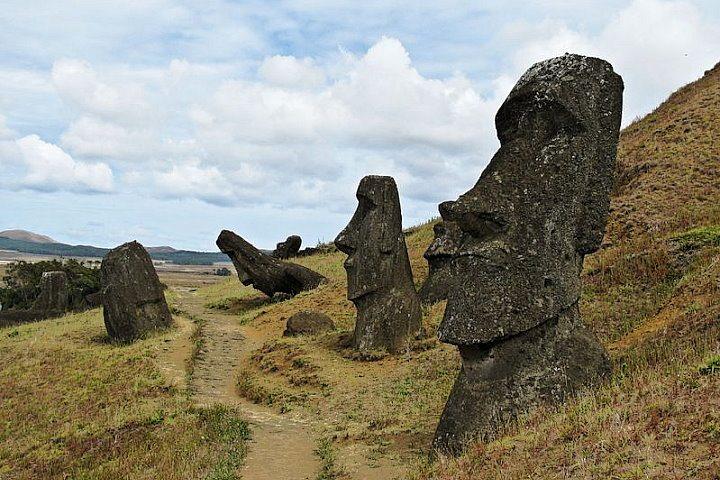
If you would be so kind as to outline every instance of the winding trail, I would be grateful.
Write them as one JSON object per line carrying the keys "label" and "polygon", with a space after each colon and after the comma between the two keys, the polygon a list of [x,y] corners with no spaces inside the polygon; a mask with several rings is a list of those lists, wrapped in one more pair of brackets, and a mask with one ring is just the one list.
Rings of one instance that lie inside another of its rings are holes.
{"label": "winding trail", "polygon": [[188,316],[203,319],[202,333],[203,345],[195,364],[190,386],[196,403],[206,405],[221,403],[239,408],[251,425],[252,438],[242,472],[243,480],[303,480],[316,478],[320,463],[314,452],[316,447],[311,428],[304,420],[291,414],[278,414],[266,407],[254,404],[238,395],[235,390],[236,368],[258,345],[245,335],[235,317],[210,310],[204,307],[202,298],[198,297],[191,288],[174,287],[178,295],[177,304]]}

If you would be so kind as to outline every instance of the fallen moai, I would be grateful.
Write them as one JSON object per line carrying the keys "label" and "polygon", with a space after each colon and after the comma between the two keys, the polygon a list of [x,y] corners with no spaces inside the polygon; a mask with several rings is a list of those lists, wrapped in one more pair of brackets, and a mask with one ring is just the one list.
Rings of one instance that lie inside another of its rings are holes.
{"label": "fallen moai", "polygon": [[108,334],[112,339],[122,341],[132,341],[152,331],[169,327],[172,323],[172,317],[164,296],[163,289],[149,254],[140,243],[133,241],[111,250],[102,261],[101,270],[101,285],[104,321]]}
{"label": "fallen moai", "polygon": [[302,244],[302,240],[300,236],[296,235],[290,235],[284,242],[280,242],[276,245],[276,249],[272,252],[272,256],[276,258],[283,259],[287,259],[292,257],[297,256],[298,253]]}
{"label": "fallen moai", "polygon": [[[428,305],[447,299],[447,295],[453,278],[451,266],[453,256],[457,251],[457,242],[461,235],[459,228],[455,222],[442,221],[433,226],[434,240],[423,255],[428,262],[429,268],[428,276],[419,292],[422,303]],[[453,202],[444,202],[438,207],[441,212]]]}
{"label": "fallen moai", "polygon": [[581,290],[580,274],[584,256],[599,249],[607,219],[621,117],[623,83],[610,64],[602,60],[569,54],[533,65],[519,80],[499,110],[495,120],[501,146],[473,188],[443,209],[443,221],[456,223],[462,233],[451,264],[455,281],[451,282],[445,315],[438,332],[441,341],[459,346],[463,365],[436,430],[434,448],[456,454],[473,438],[491,439],[505,423],[536,405],[562,401],[567,395],[595,382],[610,371],[609,357],[596,338],[581,322],[578,306]]}
{"label": "fallen moai", "polygon": [[407,351],[410,340],[421,330],[421,310],[419,298],[415,289],[402,227],[400,203],[396,185],[393,177],[381,176],[366,176],[361,181],[357,191],[358,207],[350,222],[334,241],[337,248],[349,256],[344,264],[347,273],[348,289],[348,299],[354,303],[357,309],[357,317],[352,345],[363,354],[377,350],[386,350],[392,353]]}
{"label": "fallen moai", "polygon": [[292,263],[279,260],[263,253],[235,233],[224,229],[220,234],[216,242],[219,249],[230,257],[237,271],[239,279],[243,285],[249,285],[271,297],[278,292],[294,296],[302,291],[314,289],[326,280],[325,277],[305,267]]}

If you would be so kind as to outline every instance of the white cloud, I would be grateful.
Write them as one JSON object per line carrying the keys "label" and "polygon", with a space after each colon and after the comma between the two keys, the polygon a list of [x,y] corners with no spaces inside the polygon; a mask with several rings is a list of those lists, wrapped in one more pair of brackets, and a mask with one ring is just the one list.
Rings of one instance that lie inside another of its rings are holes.
{"label": "white cloud", "polygon": [[62,59],[55,62],[52,69],[52,78],[59,95],[68,103],[75,106],[85,113],[93,114],[105,119],[128,124],[144,124],[152,118],[150,114],[151,110],[142,85],[132,83],[128,84],[114,85],[101,81],[93,68],[86,62],[75,59]]}
{"label": "white cloud", "polygon": [[259,69],[260,76],[269,83],[278,86],[290,88],[312,88],[324,84],[325,80],[325,74],[321,69],[315,66],[313,60],[308,58],[302,59],[298,59],[292,56],[287,56],[275,55],[264,60]]}
{"label": "white cloud", "polygon": [[43,191],[66,190],[80,192],[110,192],[113,188],[113,175],[111,169],[105,163],[89,163],[76,161],[59,147],[53,144],[45,142],[36,135],[30,135],[15,141],[27,170],[20,183],[21,187]]}
{"label": "white cloud", "polygon": [[0,114],[0,140],[6,140],[12,138],[16,135],[15,132],[10,129],[6,124],[6,117]]}
{"label": "white cloud", "polygon": [[598,33],[593,35],[575,30],[562,21],[549,19],[531,24],[525,21],[516,22],[505,27],[499,36],[513,48],[512,65],[502,78],[503,88],[509,90],[513,83],[508,79],[515,78],[533,63],[568,52],[601,57],[611,62],[616,72],[622,75],[625,83],[624,124],[649,111],[676,89],[700,76],[718,61],[717,54],[720,50],[720,25],[702,16],[697,7],[686,1],[635,0],[624,8],[616,11]]}
{"label": "white cloud", "polygon": [[231,203],[234,195],[232,186],[216,167],[202,167],[198,161],[172,166],[169,170],[155,173],[155,184],[165,196],[172,198],[180,198],[191,197],[200,199],[212,204],[225,205]]}

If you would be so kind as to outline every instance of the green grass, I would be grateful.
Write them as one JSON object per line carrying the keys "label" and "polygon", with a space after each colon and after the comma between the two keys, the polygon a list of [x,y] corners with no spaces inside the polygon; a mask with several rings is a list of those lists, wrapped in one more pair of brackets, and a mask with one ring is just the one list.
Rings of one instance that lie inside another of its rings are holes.
{"label": "green grass", "polygon": [[694,250],[705,247],[720,247],[720,225],[715,225],[713,226],[708,226],[695,228],[674,236],[671,238],[676,242],[685,250]]}
{"label": "green grass", "polygon": [[131,344],[119,345],[108,342],[99,309],[51,320],[0,330],[0,478],[25,479],[54,479],[77,478],[108,479],[174,479],[205,478],[223,465],[237,466],[244,455],[245,432],[235,412],[196,409],[187,394],[169,385],[158,368],[155,358],[173,331],[159,333]]}

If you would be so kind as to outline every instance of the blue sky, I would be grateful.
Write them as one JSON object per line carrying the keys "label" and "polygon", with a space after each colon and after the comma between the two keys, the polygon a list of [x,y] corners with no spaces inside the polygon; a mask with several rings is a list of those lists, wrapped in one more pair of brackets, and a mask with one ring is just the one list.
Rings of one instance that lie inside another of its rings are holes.
{"label": "blue sky", "polygon": [[211,250],[218,231],[229,227],[261,247],[270,247],[290,234],[301,234],[306,244],[333,239],[355,210],[354,190],[365,174],[393,174],[399,186],[406,226],[436,215],[438,202],[454,198],[473,184],[497,147],[493,121],[497,108],[521,73],[536,61],[570,52],[606,57],[626,80],[624,124],[651,110],[677,88],[696,78],[720,60],[720,12],[715,1],[679,0],[592,1],[544,0],[534,2],[312,1],[253,2],[156,0],[37,2],[3,1],[0,25],[0,228],[26,228],[65,242],[113,246],[134,238],[147,245],[169,244],[181,248]]}

